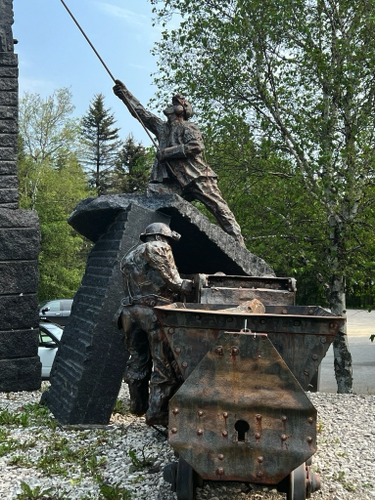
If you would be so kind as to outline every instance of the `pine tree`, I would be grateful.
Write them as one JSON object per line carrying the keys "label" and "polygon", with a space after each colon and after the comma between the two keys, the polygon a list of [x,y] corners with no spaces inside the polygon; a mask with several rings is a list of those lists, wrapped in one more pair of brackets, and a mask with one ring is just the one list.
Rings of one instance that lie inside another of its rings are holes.
{"label": "pine tree", "polygon": [[125,141],[122,148],[119,152],[115,167],[112,184],[112,188],[114,192],[131,193],[140,193],[145,191],[150,176],[153,160],[155,155],[152,148],[146,148],[140,143],[136,143],[133,136],[129,135]]}
{"label": "pine tree", "polygon": [[114,167],[122,142],[119,138],[119,128],[114,127],[116,121],[110,109],[106,109],[104,105],[104,96],[101,94],[96,94],[93,99],[86,114],[82,118],[81,127],[82,125],[81,134],[83,140],[84,154],[82,161],[86,166],[89,174],[89,183],[96,189],[98,196],[104,194],[109,187],[110,177],[110,172]]}

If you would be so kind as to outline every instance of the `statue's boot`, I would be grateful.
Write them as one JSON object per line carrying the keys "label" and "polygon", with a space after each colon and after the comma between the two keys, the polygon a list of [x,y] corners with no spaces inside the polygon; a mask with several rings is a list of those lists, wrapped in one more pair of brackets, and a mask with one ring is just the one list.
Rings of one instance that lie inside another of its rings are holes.
{"label": "statue's boot", "polygon": [[144,381],[134,381],[128,384],[130,399],[130,412],[135,415],[140,416],[145,414],[148,408],[149,391],[148,388],[148,380]]}
{"label": "statue's boot", "polygon": [[150,388],[149,407],[146,413],[146,423],[149,425],[161,425],[167,427],[168,425],[168,404],[169,400],[173,395],[176,391],[178,387],[176,384],[164,384],[152,385],[151,383]]}

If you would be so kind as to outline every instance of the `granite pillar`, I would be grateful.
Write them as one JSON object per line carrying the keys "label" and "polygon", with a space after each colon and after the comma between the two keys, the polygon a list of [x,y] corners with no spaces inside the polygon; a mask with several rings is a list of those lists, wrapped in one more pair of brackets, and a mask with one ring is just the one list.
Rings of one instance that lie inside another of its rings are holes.
{"label": "granite pillar", "polygon": [[12,27],[13,21],[13,0],[0,0],[0,391],[18,391],[39,389],[41,381],[41,366],[38,355],[38,259],[40,240],[39,220],[35,211],[18,210],[17,147],[18,123],[18,60],[14,50]]}

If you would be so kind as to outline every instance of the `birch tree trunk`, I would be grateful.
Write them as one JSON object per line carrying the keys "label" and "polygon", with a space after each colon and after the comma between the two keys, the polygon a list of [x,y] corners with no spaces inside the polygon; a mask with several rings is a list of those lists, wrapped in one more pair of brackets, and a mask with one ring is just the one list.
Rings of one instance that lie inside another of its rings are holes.
{"label": "birch tree trunk", "polygon": [[[352,356],[349,349],[347,330],[347,325],[345,324],[337,333],[333,342],[334,358],[334,367],[338,393],[351,393],[352,391],[353,376],[352,365]],[[346,315],[345,277],[343,276],[334,275],[331,280],[330,287],[329,300],[331,312],[336,315]]]}

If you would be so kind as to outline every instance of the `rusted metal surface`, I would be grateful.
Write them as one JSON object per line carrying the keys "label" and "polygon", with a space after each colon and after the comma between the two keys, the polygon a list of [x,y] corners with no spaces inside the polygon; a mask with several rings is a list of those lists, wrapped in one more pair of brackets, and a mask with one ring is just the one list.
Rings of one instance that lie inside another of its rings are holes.
{"label": "rusted metal surface", "polygon": [[276,276],[272,276],[268,277],[264,276],[233,276],[217,274],[205,274],[205,283],[202,285],[206,288],[214,287],[231,288],[261,288],[271,290],[280,290],[294,292],[297,290],[296,280],[293,278],[284,278]]}
{"label": "rusted metal surface", "polygon": [[[218,480],[236,480],[264,484],[276,484],[313,454],[316,449],[316,411],[299,384],[268,337],[263,334],[223,332],[209,330],[217,338],[212,338],[203,357],[170,402],[169,429],[169,439],[172,446],[193,468],[203,479]],[[205,343],[207,331],[199,330],[196,334]],[[192,347],[199,349],[199,341]],[[166,317],[161,314],[160,318],[164,322]]]}
{"label": "rusted metal surface", "polygon": [[243,276],[236,276],[215,274],[213,275],[205,275],[206,281],[203,287],[218,287],[231,288],[266,289],[296,292],[296,279],[285,277],[265,277]]}
{"label": "rusted metal surface", "polygon": [[255,298],[267,305],[295,305],[295,300],[296,282],[293,278],[264,277],[205,275],[200,275],[201,278],[198,285],[198,296],[196,301],[205,304],[240,304],[241,302],[251,300]]}
{"label": "rusted metal surface", "polygon": [[226,312],[229,306],[213,304],[188,304],[176,303],[168,306],[156,307],[155,311],[164,329],[184,378],[188,377],[217,339],[219,335],[225,331],[238,331],[247,328],[254,332],[268,334],[271,341],[303,388],[308,391],[310,381],[333,340],[336,333],[346,320],[342,317],[335,316],[319,307],[295,306],[266,306],[266,314],[247,314],[241,311],[237,312],[232,311]]}
{"label": "rusted metal surface", "polygon": [[238,304],[244,301],[255,299],[257,299],[266,304],[270,304],[293,305],[295,300],[295,296],[293,292],[282,290],[250,289],[215,287],[205,288],[201,289],[200,302],[203,304],[210,304],[214,303],[219,304]]}

